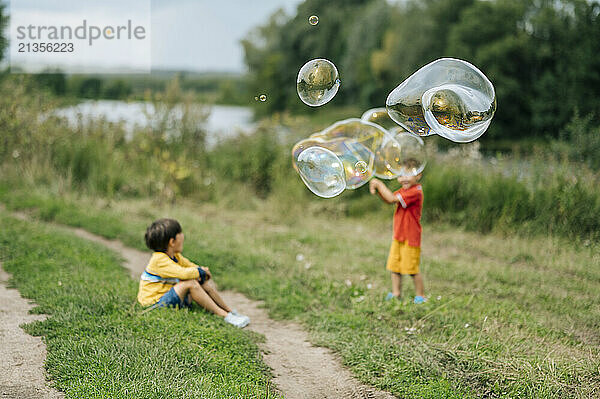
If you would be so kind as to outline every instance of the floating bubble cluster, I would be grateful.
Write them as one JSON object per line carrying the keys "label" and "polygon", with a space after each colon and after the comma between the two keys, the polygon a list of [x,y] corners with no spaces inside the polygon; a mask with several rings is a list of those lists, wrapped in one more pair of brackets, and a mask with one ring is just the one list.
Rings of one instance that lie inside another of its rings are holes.
{"label": "floating bubble cluster", "polygon": [[336,94],[341,83],[337,69],[333,63],[325,59],[314,59],[306,63],[300,70],[297,77],[297,91],[300,98],[305,104],[315,107],[323,105],[330,101]]}
{"label": "floating bubble cluster", "polygon": [[313,26],[318,24],[319,20],[318,16],[314,15],[311,15],[308,20],[310,25],[314,25]]}
{"label": "floating bubble cluster", "polygon": [[[496,97],[494,87],[484,74],[468,62],[450,58],[443,58],[430,63],[417,71],[387,95],[386,108],[374,108],[365,112],[360,119],[352,118],[337,122],[325,129],[297,143],[292,149],[293,165],[308,188],[319,197],[330,198],[340,194],[346,189],[355,189],[364,185],[374,176],[385,179],[391,179],[402,176],[416,176],[422,172],[426,164],[425,146],[421,137],[436,134],[455,142],[470,142],[481,136],[489,126],[496,110]],[[315,59],[306,63],[299,72],[297,80],[297,91],[302,101],[311,106],[320,106],[331,100],[339,90],[340,82],[336,66],[326,59]],[[317,16],[311,16],[308,21],[313,25],[319,22]]]}
{"label": "floating bubble cluster", "polygon": [[347,189],[355,189],[367,183],[374,175],[386,179],[390,179],[406,173],[420,173],[425,165],[425,156],[422,139],[406,132],[401,132],[406,136],[400,136],[401,143],[380,126],[370,122],[355,118],[338,122],[298,143],[292,148],[293,164],[308,188],[317,195],[326,198],[334,197]]}
{"label": "floating bubble cluster", "polygon": [[475,140],[486,131],[496,110],[496,97],[493,85],[481,71],[469,63],[458,59],[443,58],[426,65],[412,75],[392,91],[388,96],[386,104],[389,115],[393,120],[411,132],[421,136],[436,134],[453,141],[463,143]]}

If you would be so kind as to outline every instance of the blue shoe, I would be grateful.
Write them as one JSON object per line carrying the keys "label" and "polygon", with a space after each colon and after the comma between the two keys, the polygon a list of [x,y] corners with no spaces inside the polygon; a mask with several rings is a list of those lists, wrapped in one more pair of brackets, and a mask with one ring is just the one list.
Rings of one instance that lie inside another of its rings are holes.
{"label": "blue shoe", "polygon": [[421,296],[415,296],[414,300],[414,304],[421,304],[427,301],[427,299],[425,297]]}
{"label": "blue shoe", "polygon": [[394,296],[392,292],[389,292],[385,298],[385,301],[389,301],[395,298],[398,298]]}

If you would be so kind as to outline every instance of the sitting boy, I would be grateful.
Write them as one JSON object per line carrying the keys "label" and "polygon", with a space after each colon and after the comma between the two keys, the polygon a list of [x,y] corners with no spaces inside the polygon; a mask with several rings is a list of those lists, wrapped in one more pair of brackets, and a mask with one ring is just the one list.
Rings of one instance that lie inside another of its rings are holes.
{"label": "sitting boy", "polygon": [[145,241],[148,248],[155,251],[141,277],[137,299],[142,306],[159,307],[190,307],[192,300],[205,309],[224,318],[225,321],[239,328],[245,327],[250,321],[248,317],[231,310],[218,293],[215,286],[211,280],[212,276],[208,267],[202,267],[193,263],[181,255],[183,249],[184,235],[180,224],[175,219],[158,219],[147,228],[145,235]]}

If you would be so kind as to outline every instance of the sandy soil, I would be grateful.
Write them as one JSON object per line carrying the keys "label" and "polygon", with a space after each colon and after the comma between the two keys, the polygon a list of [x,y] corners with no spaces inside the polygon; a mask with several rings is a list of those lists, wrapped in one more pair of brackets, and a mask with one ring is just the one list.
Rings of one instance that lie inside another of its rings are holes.
{"label": "sandy soil", "polygon": [[47,386],[44,365],[46,354],[46,348],[41,338],[28,335],[18,326],[37,320],[43,320],[45,315],[31,315],[27,313],[35,305],[21,297],[16,289],[6,289],[6,283],[10,276],[0,267],[0,398],[23,399],[56,399],[64,397],[62,393]]}

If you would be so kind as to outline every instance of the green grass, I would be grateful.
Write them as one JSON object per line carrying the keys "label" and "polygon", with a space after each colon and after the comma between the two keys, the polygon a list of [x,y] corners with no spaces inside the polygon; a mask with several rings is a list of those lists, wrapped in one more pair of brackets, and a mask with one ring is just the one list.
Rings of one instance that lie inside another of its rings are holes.
{"label": "green grass", "polygon": [[0,201],[12,208],[28,208],[34,214],[120,239],[139,248],[145,227],[155,218],[164,216],[175,217],[181,221],[186,237],[184,253],[190,258],[210,267],[223,288],[234,288],[253,298],[264,300],[272,317],[297,320],[307,326],[313,342],[334,349],[360,380],[406,398],[474,397],[565,398],[595,398],[600,392],[600,296],[600,247],[595,242],[572,242],[564,238],[490,234],[484,235],[440,224],[425,224],[423,239],[422,266],[429,302],[420,306],[411,305],[412,284],[406,280],[404,300],[388,303],[381,300],[389,289],[389,277],[384,268],[390,237],[391,207],[388,216],[357,219],[307,212],[274,213],[281,205],[253,200],[251,196],[230,206],[181,201],[177,206],[158,206],[148,199],[106,203],[103,199],[69,196],[58,198],[44,190],[13,189],[0,190]]}
{"label": "green grass", "polygon": [[24,297],[32,299],[39,305],[33,311],[50,315],[48,319],[24,325],[29,334],[43,337],[48,349],[46,366],[53,384],[69,398],[203,398],[276,397],[269,387],[270,378],[257,348],[260,337],[247,331],[240,331],[198,308],[179,311],[168,309],[141,314],[141,308],[135,304],[137,284],[120,265],[119,257],[104,248],[75,237],[57,228],[19,221],[0,211],[4,226],[0,231],[0,254],[4,269],[13,275],[9,283],[18,289]]}

